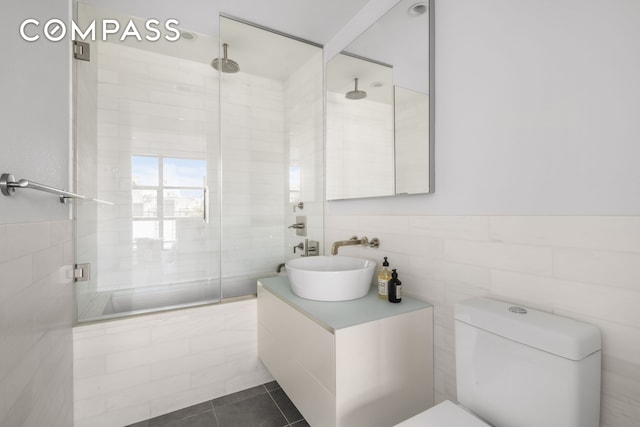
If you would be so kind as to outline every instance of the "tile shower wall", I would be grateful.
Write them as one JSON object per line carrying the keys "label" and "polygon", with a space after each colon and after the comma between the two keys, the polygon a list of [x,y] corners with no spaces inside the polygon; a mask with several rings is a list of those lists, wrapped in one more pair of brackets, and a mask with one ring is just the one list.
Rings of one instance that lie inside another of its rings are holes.
{"label": "tile shower wall", "polygon": [[272,377],[257,358],[256,326],[256,299],[163,313],[78,327],[74,328],[74,394],[76,427],[118,427],[150,418],[270,381]]}
{"label": "tile shower wall", "polygon": [[223,177],[222,194],[222,268],[223,282],[226,278],[244,276],[255,278],[267,272],[274,272],[277,265],[283,260],[284,236],[285,180],[284,105],[283,82],[241,72],[236,74],[223,74],[221,84],[221,125]]}
{"label": "tile shower wall", "polygon": [[[293,72],[284,83],[285,129],[285,146],[287,151],[285,169],[286,176],[291,177],[284,183],[287,193],[285,197],[285,225],[295,224],[297,215],[307,216],[307,239],[321,242],[323,237],[323,220],[324,204],[323,181],[324,170],[323,165],[323,147],[322,50],[318,49],[317,53],[304,64]],[[293,247],[305,239],[304,237],[296,236],[292,229],[284,229],[287,250],[280,262],[298,256],[293,254]],[[301,201],[304,203],[304,208],[295,211],[291,206]],[[293,176],[296,167],[298,174]]]}
{"label": "tile shower wall", "polygon": [[601,329],[603,340],[603,358],[601,426],[606,427],[632,427],[640,424],[640,253],[640,216],[357,216],[331,215],[326,218],[327,243],[354,234],[380,237],[381,246],[378,250],[349,247],[341,248],[341,253],[373,258],[380,264],[382,256],[388,256],[393,268],[397,268],[406,292],[433,303],[435,307],[435,380],[436,402],[456,398],[453,309],[456,302],[470,297],[488,295],[595,324]]}
{"label": "tile shower wall", "polygon": [[[116,202],[116,206],[98,206],[97,238],[100,243],[98,255],[98,290],[110,290],[157,284],[198,280],[219,275],[218,264],[210,261],[217,256],[218,227],[214,226],[218,213],[213,203],[211,226],[204,225],[201,218],[183,218],[176,221],[176,236],[179,241],[169,251],[162,251],[161,245],[140,247],[136,252],[132,245],[132,155],[159,156],[207,160],[207,184],[212,191],[210,197],[212,201],[217,199],[218,137],[218,83],[216,73],[206,64],[113,43],[102,43],[97,46],[97,194],[100,199]],[[88,159],[81,158],[79,162],[82,168]],[[79,253],[83,253],[88,248],[80,247]]]}
{"label": "tile shower wall", "polygon": [[[327,176],[326,189],[328,197],[332,199],[341,199],[394,193],[394,169],[392,161],[394,148],[389,141],[393,141],[393,108],[391,104],[363,99],[355,101],[346,99],[344,94],[329,92],[327,96],[327,140],[328,140],[326,157],[327,167],[331,172]],[[371,178],[364,183],[363,176]]]}
{"label": "tile shower wall", "polygon": [[[283,259],[283,223],[285,192],[285,169],[283,83],[245,73],[223,76],[222,105],[222,150],[219,146],[218,105],[218,74],[207,64],[110,43],[97,45],[98,62],[80,65],[86,68],[93,67],[81,81],[90,83],[90,74],[97,75],[95,101],[97,112],[97,150],[80,147],[87,155],[80,159],[78,168],[94,179],[79,180],[85,192],[116,203],[115,206],[81,206],[87,215],[78,214],[78,253],[85,257],[97,259],[93,282],[98,292],[160,284],[223,278],[223,298],[250,293],[256,277],[272,272]],[[131,155],[163,156],[207,160],[210,209],[209,224],[203,224],[202,218],[183,218],[176,221],[176,235],[178,240],[171,250],[162,250],[160,246],[134,250],[132,243],[132,183]],[[223,212],[218,204],[219,154],[223,157],[224,174],[222,188]],[[99,303],[83,304],[89,317],[100,314],[106,299],[98,298]],[[91,299],[93,294],[80,289],[80,298]],[[223,239],[221,248],[220,223],[222,214]],[[98,222],[91,222],[97,213]]]}
{"label": "tile shower wall", "polygon": [[72,340],[71,329],[73,318],[72,269],[73,260],[72,231],[71,220],[46,222],[0,224],[0,426],[67,427],[72,424]]}

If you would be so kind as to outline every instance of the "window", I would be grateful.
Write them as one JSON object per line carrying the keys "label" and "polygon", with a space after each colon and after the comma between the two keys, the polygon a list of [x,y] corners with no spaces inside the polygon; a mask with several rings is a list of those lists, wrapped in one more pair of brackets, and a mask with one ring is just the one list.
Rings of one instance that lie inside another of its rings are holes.
{"label": "window", "polygon": [[301,173],[299,165],[291,164],[289,167],[289,203],[295,203],[300,201],[301,181]]}
{"label": "window", "polygon": [[201,159],[191,159],[157,156],[135,155],[131,159],[133,241],[136,247],[144,241],[146,246],[154,242],[162,243],[163,249],[170,249],[177,240],[176,223],[185,218],[203,218],[205,209],[206,167],[206,161]]}

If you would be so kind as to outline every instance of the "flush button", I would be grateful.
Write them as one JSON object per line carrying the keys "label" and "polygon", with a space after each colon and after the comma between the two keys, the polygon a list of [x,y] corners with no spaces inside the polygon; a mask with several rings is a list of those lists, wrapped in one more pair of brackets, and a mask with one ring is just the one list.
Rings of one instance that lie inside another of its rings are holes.
{"label": "flush button", "polygon": [[513,306],[509,308],[509,310],[510,312],[518,314],[527,314],[527,310],[525,308],[516,306]]}

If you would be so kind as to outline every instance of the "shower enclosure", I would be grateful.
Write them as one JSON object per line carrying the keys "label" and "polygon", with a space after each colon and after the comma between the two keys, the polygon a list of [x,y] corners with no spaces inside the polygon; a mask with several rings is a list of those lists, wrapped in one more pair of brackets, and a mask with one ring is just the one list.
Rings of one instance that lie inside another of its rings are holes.
{"label": "shower enclosure", "polygon": [[[91,61],[76,61],[76,190],[110,203],[79,202],[76,206],[77,263],[89,266],[89,279],[76,282],[76,315],[80,323],[240,298],[256,294],[256,278],[275,274],[277,266],[293,255],[291,248],[300,242],[287,226],[296,221],[293,207],[303,200],[308,221],[308,235],[319,241],[322,236],[322,48],[226,17],[220,17],[218,34],[210,35],[181,30],[180,40],[148,42],[115,38],[90,43]],[[79,24],[107,18],[124,22],[138,22],[138,28],[144,28],[144,21],[126,14],[80,3],[77,8]]]}

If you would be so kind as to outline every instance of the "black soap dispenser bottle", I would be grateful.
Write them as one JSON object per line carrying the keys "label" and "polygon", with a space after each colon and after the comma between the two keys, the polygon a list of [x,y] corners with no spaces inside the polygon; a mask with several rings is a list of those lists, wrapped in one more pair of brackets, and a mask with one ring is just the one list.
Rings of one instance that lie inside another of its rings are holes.
{"label": "black soap dispenser bottle", "polygon": [[402,286],[401,282],[398,278],[398,274],[394,268],[392,271],[391,278],[388,283],[388,301],[393,303],[397,303],[401,302],[402,298]]}

